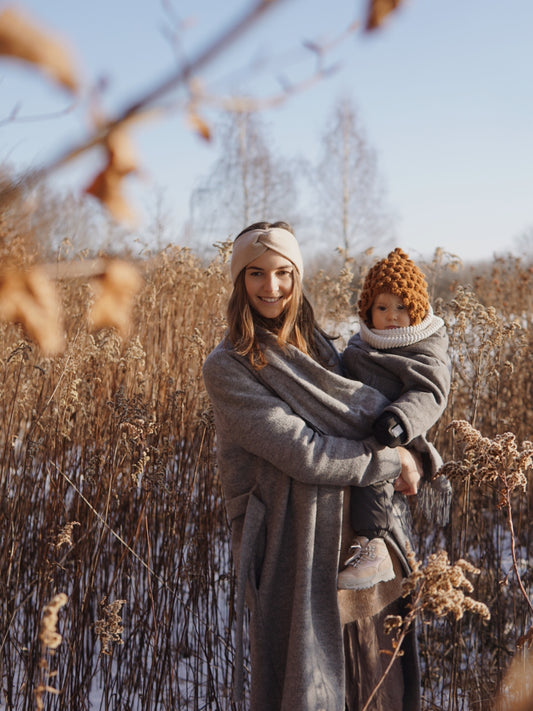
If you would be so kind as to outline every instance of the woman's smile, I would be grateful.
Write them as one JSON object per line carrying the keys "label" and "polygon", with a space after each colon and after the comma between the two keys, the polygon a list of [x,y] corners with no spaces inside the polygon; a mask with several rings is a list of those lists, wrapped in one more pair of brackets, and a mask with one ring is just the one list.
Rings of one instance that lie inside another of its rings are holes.
{"label": "woman's smile", "polygon": [[245,277],[245,286],[250,304],[263,318],[274,319],[280,316],[292,298],[293,286],[293,274],[294,266],[291,261],[268,248],[262,255],[246,266]]}

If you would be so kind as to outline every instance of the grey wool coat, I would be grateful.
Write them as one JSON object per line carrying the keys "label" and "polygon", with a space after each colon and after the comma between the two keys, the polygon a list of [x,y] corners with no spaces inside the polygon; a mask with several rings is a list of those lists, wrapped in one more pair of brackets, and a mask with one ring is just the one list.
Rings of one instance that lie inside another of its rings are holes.
{"label": "grey wool coat", "polygon": [[[342,377],[339,356],[329,341],[320,340],[330,360],[331,370],[323,367],[291,345],[282,351],[271,334],[264,333],[264,351],[269,365],[254,371],[247,358],[239,356],[225,340],[210,353],[203,366],[204,382],[214,410],[219,472],[232,532],[232,547],[237,574],[236,693],[238,699],[242,685],[242,627],[245,595],[250,611],[250,648],[252,668],[250,703],[251,711],[344,711],[344,654],[336,585],[340,550],[344,486],[363,486],[397,477],[401,469],[397,450],[379,446],[370,435],[370,424],[389,402],[375,389]],[[405,499],[398,495],[393,536],[399,552],[410,535],[405,526]]]}

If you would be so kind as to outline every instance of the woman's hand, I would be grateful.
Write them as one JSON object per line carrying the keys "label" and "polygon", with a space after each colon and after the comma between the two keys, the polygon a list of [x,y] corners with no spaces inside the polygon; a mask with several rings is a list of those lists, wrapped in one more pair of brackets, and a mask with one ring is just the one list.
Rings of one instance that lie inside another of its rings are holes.
{"label": "woman's hand", "polygon": [[420,455],[404,448],[400,446],[396,449],[400,457],[401,467],[401,473],[394,483],[394,489],[399,492],[407,496],[416,495],[418,491],[419,484],[422,476],[422,464]]}

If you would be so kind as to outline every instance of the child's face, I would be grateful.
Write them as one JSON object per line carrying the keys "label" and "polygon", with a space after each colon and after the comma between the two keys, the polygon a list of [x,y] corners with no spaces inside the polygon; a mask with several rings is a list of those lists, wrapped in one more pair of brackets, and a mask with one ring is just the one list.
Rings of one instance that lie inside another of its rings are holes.
{"label": "child's face", "polygon": [[410,317],[407,309],[399,296],[389,293],[383,293],[376,296],[371,308],[372,327],[379,330],[385,330],[410,326]]}

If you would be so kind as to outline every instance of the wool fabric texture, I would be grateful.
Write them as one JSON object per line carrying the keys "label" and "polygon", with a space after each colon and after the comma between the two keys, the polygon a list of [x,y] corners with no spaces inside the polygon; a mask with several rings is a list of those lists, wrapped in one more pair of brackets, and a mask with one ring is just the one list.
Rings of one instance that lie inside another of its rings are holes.
{"label": "wool fabric texture", "polygon": [[304,271],[303,260],[297,240],[291,232],[283,228],[275,227],[262,230],[250,230],[238,236],[234,242],[230,267],[231,278],[234,285],[241,270],[269,249],[276,252],[293,263],[302,279]]}
{"label": "wool fabric texture", "polygon": [[377,262],[368,272],[365,279],[358,303],[359,315],[361,319],[368,327],[372,327],[370,311],[375,297],[382,293],[390,293],[400,297],[409,314],[411,326],[420,324],[427,315],[429,310],[429,300],[426,280],[424,274],[400,248],[396,248],[385,258]]}
{"label": "wool fabric texture", "polygon": [[[333,345],[318,332],[314,335],[323,355],[335,370],[329,371],[291,345],[281,350],[274,334],[261,334],[268,365],[257,371],[246,357],[238,355],[227,341],[220,343],[203,364],[204,381],[212,404],[217,435],[217,457],[227,513],[231,524],[233,557],[237,571],[235,689],[236,700],[241,699],[244,607],[245,597],[252,611],[249,627],[252,673],[249,709],[256,711],[345,711],[345,685],[344,651],[336,585],[342,529],[343,487],[351,485],[362,486],[396,477],[400,469],[396,450],[378,446],[371,455],[368,439],[371,423],[389,401],[376,390],[340,376],[340,361]],[[405,566],[406,541],[411,541],[407,501],[396,494],[390,543]],[[414,689],[419,689],[419,672],[415,666],[404,679]],[[430,444],[421,437],[417,442],[431,458]],[[404,706],[411,711],[420,709],[417,701]]]}

